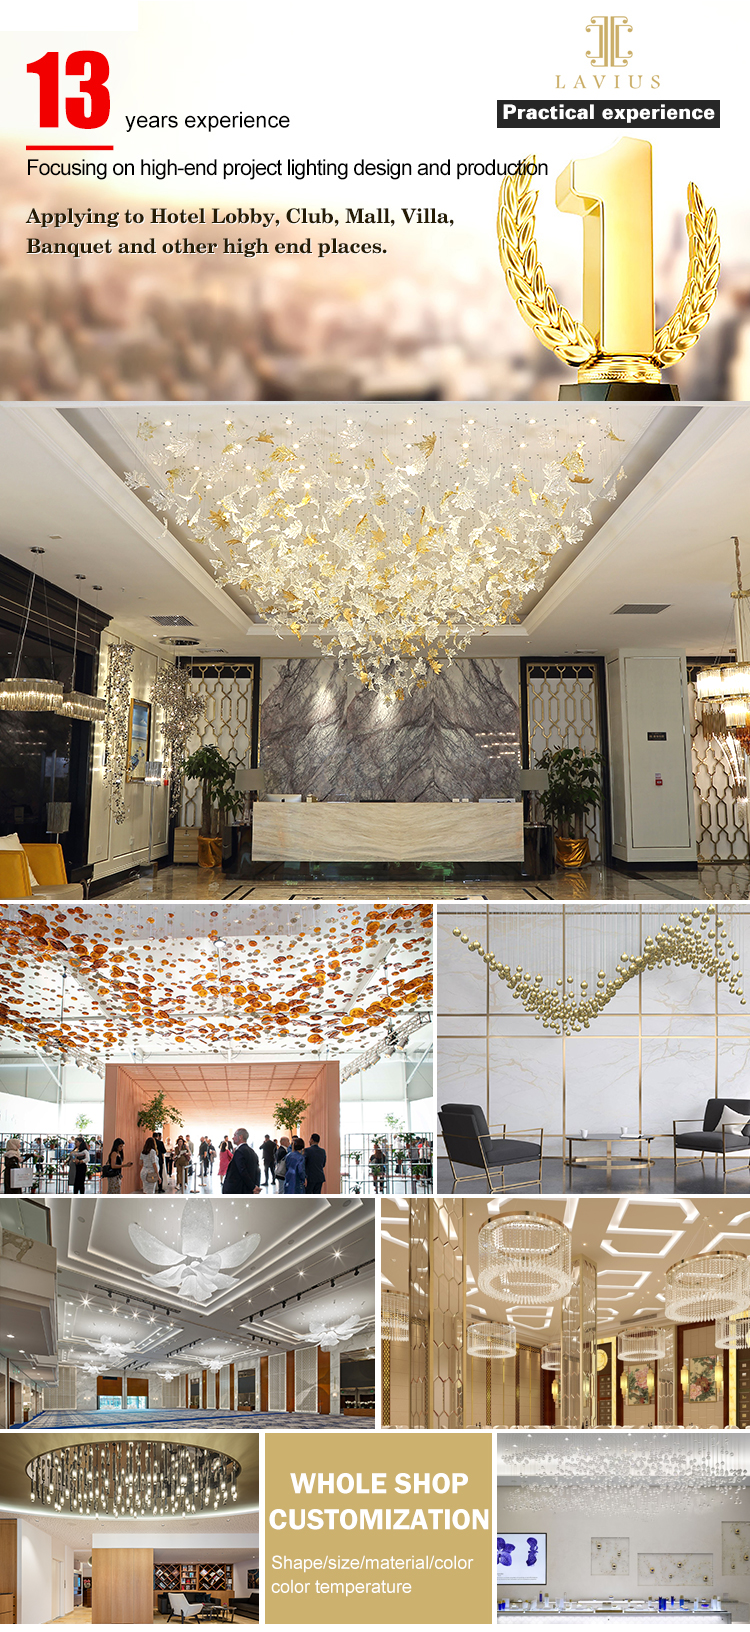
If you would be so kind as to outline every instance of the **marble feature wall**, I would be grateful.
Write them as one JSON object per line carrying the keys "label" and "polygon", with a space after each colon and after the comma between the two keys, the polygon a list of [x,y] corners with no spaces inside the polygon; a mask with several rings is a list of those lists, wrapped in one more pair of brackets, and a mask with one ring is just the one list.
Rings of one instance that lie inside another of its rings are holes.
{"label": "marble feature wall", "polygon": [[427,686],[390,707],[340,671],[333,658],[262,661],[259,762],[268,775],[267,791],[312,794],[323,800],[449,801],[453,798],[519,797],[520,743],[518,663],[513,659],[458,660],[428,681]]}
{"label": "marble feature wall", "polygon": [[628,1537],[591,1537],[591,1575],[596,1576],[630,1575],[630,1542]]}
{"label": "marble feature wall", "polygon": [[[507,987],[453,935],[454,926],[491,948],[500,960],[548,975],[576,968],[576,950],[591,942],[601,909],[552,905],[518,906],[457,903],[437,905],[437,1101],[481,1104],[491,1125],[506,1123],[508,1130],[544,1127],[544,1155],[560,1155],[563,1125],[570,1134],[587,1128],[591,1138],[626,1127],[656,1135],[651,1154],[664,1158],[672,1154],[672,1120],[687,1118],[700,1126],[710,1097],[750,1098],[750,1006],[690,965],[656,968],[624,986],[588,1028],[563,1040],[526,1012]],[[630,931],[623,930],[623,947],[677,919],[682,905],[660,903],[656,909],[618,908],[618,932],[627,913],[635,917]],[[750,970],[750,909],[744,902],[723,905],[721,919],[740,953],[740,969]]]}

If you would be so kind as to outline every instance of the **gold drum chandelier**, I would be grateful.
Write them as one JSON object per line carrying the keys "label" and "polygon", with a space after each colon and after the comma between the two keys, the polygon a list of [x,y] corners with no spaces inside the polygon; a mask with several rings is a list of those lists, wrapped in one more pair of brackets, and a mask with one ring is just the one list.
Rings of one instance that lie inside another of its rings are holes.
{"label": "gold drum chandelier", "polygon": [[742,1314],[722,1317],[716,1320],[715,1329],[715,1342],[718,1349],[736,1350],[750,1348],[750,1315],[743,1312]]}
{"label": "gold drum chandelier", "polygon": [[488,1220],[479,1230],[479,1289],[488,1295],[498,1297],[511,1307],[545,1304],[566,1296],[573,1284],[570,1232],[558,1220],[541,1213],[507,1214]]}
{"label": "gold drum chandelier", "polygon": [[614,499],[619,478],[616,434],[606,425],[566,418],[549,426],[533,419],[511,426],[488,408],[460,421],[438,411],[415,410],[399,425],[376,414],[311,420],[306,416],[227,418],[221,426],[189,413],[160,425],[147,418],[137,426],[149,469],[127,472],[126,485],[146,493],[152,506],[186,528],[207,551],[219,584],[246,592],[263,620],[314,644],[389,703],[424,685],[476,637],[515,618],[527,594],[542,588],[551,558],[560,548],[581,542],[592,521],[591,506],[596,499]]}
{"label": "gold drum chandelier", "polygon": [[666,1350],[666,1332],[662,1329],[650,1327],[635,1327],[619,1332],[617,1340],[617,1350],[618,1358],[629,1363],[638,1365],[652,1361],[665,1359]]}

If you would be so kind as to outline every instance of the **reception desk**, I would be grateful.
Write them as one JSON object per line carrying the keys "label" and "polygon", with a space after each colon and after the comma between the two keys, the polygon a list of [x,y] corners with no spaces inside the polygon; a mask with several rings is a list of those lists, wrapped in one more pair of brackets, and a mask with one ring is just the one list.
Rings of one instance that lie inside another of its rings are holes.
{"label": "reception desk", "polygon": [[272,803],[260,801],[253,808],[253,861],[358,862],[523,862],[523,811],[522,802],[452,803],[421,802],[406,804],[320,801],[315,803]]}

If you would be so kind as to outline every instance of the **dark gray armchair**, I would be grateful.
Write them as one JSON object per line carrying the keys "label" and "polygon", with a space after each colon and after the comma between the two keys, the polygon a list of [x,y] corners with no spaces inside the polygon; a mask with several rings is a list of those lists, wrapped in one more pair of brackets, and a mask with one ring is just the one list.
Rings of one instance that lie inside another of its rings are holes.
{"label": "dark gray armchair", "polygon": [[[725,1125],[719,1126],[724,1109],[737,1113],[738,1122],[744,1117],[750,1119],[750,1100],[743,1099],[733,1100],[713,1098],[707,1102],[702,1125],[697,1127],[693,1119],[673,1120],[674,1168],[699,1162],[704,1164],[706,1155],[713,1156],[717,1163],[720,1159],[724,1176],[727,1171],[727,1157],[736,1158],[736,1165],[728,1171],[736,1171],[737,1167],[750,1166],[750,1120],[746,1121],[738,1134]],[[694,1153],[678,1161],[678,1151]],[[677,1132],[679,1126],[688,1128],[693,1124],[691,1131]]]}
{"label": "dark gray armchair", "polygon": [[[474,1173],[459,1179],[455,1166],[464,1166],[480,1170],[486,1177],[488,1188],[492,1193],[535,1185],[541,1190],[543,1129],[525,1129],[507,1133],[506,1125],[502,1123],[500,1136],[493,1135],[488,1126],[484,1112],[479,1105],[445,1104],[438,1111],[443,1138],[453,1177],[453,1190],[460,1183],[474,1182]],[[538,1165],[538,1176],[506,1185],[504,1168],[532,1162]],[[537,1135],[538,1143],[524,1142],[521,1135]],[[493,1177],[499,1172],[502,1178],[499,1185],[493,1183]]]}

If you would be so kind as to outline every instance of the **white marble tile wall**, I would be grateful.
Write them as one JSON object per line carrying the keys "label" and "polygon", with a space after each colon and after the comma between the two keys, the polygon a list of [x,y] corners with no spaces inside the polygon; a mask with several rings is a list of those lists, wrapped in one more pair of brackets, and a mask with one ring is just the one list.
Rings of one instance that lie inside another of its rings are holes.
{"label": "white marble tile wall", "polygon": [[[642,1128],[659,1136],[653,1154],[670,1155],[673,1118],[688,1118],[701,1124],[707,1101],[717,1092],[729,1098],[750,1098],[750,1011],[720,983],[686,965],[647,970],[640,983],[630,980],[586,1030],[563,1041],[524,1008],[495,974],[488,978],[485,964],[452,933],[456,925],[499,955],[532,971],[562,969],[563,921],[559,906],[521,906],[510,915],[506,905],[456,904],[438,905],[437,956],[437,1101],[488,1104],[487,1056],[489,1055],[489,1122],[510,1127],[544,1126],[546,1155],[561,1154],[564,1077],[567,1132],[587,1128],[592,1135],[638,1126],[639,1040],[640,1035]],[[580,966],[575,939],[599,933],[595,913],[566,910],[566,965]],[[735,903],[727,931],[750,969],[750,907]],[[639,939],[637,907],[625,927],[621,907],[615,920],[626,949]],[[675,918],[680,908],[669,904],[642,925],[644,934]],[[580,951],[591,958],[591,941]]]}

